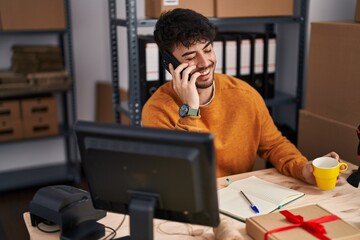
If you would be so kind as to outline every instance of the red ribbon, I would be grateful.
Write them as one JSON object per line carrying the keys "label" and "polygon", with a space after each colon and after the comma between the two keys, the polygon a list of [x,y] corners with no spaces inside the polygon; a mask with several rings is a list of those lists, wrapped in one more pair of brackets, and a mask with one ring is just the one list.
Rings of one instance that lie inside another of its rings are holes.
{"label": "red ribbon", "polygon": [[336,220],[340,219],[338,216],[334,215],[330,215],[314,219],[308,221],[304,221],[303,217],[299,215],[294,215],[290,212],[286,210],[280,211],[280,213],[284,215],[287,221],[288,221],[294,224],[292,225],[291,225],[274,229],[269,231],[265,233],[264,238],[264,240],[267,240],[269,235],[274,233],[283,231],[298,227],[301,227],[308,232],[319,239],[325,240],[329,240],[329,238],[325,236],[326,232],[325,228],[319,223],[322,223]]}

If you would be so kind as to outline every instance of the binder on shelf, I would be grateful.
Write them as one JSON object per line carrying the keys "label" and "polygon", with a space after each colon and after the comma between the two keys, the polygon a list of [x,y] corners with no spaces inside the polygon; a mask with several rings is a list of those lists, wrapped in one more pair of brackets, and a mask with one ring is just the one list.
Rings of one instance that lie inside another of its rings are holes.
{"label": "binder on shelf", "polygon": [[224,48],[225,40],[222,35],[217,35],[214,41],[213,42],[213,47],[217,61],[216,67],[215,70],[216,73],[225,73],[225,67],[226,69],[225,62],[226,61],[223,61],[225,54]]}
{"label": "binder on shelf", "polygon": [[160,59],[158,47],[154,40],[152,35],[138,35],[139,57],[139,73],[141,93],[141,101],[143,106],[148,99],[157,89],[160,85],[160,74],[159,70],[160,66]]}
{"label": "binder on shelf", "polygon": [[233,34],[225,34],[223,35],[224,43],[224,48],[225,56],[224,60],[225,64],[225,74],[232,76],[236,76],[236,68],[238,60],[237,49],[237,35]]}
{"label": "binder on shelf", "polygon": [[251,63],[252,59],[251,52],[251,48],[252,48],[250,36],[247,34],[241,33],[243,34],[239,34],[237,42],[238,42],[237,46],[238,50],[237,51],[238,55],[237,70],[237,77],[249,83],[251,83]]}
{"label": "binder on shelf", "polygon": [[265,52],[265,60],[266,62],[264,63],[265,69],[265,91],[264,98],[268,99],[269,98],[273,98],[275,95],[275,83],[276,61],[276,49],[277,45],[276,36],[274,33],[267,33],[265,36],[265,44],[264,48]]}
{"label": "binder on shelf", "polygon": [[265,56],[264,58],[265,53],[264,49],[265,41],[265,36],[264,34],[256,33],[257,34],[253,34],[254,39],[253,40],[254,53],[253,68],[253,75],[252,84],[255,89],[264,97],[265,91],[265,81],[264,77],[265,73]]}

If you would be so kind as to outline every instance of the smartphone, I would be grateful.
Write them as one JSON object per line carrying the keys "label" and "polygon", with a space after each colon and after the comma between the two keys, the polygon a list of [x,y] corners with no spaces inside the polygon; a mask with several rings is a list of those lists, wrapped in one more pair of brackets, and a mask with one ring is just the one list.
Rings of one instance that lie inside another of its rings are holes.
{"label": "smartphone", "polygon": [[[171,63],[175,69],[181,64],[170,52],[166,51],[165,50],[162,54],[162,64],[165,69],[170,73],[169,67],[169,63]],[[188,80],[190,80],[191,76],[191,74],[189,74],[189,76]],[[179,74],[182,76],[181,74],[182,72]]]}

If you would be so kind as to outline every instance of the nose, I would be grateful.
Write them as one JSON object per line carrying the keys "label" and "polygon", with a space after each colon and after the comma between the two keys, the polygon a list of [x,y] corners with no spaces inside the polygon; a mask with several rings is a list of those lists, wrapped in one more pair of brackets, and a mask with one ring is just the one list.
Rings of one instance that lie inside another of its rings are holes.
{"label": "nose", "polygon": [[204,54],[198,54],[197,57],[197,68],[203,68],[208,67],[208,66],[210,62],[206,55]]}

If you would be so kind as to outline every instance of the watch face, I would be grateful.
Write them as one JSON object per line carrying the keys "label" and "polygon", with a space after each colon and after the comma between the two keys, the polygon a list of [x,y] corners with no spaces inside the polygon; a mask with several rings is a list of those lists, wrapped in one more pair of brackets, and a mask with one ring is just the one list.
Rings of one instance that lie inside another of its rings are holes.
{"label": "watch face", "polygon": [[180,116],[183,117],[187,116],[189,109],[188,105],[184,104],[180,106],[179,113]]}

